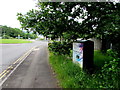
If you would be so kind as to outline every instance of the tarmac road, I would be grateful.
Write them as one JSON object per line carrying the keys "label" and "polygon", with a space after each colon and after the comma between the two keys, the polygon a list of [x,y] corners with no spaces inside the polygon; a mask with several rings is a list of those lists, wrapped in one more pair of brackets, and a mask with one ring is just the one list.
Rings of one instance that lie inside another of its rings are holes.
{"label": "tarmac road", "polygon": [[41,42],[39,41],[35,41],[32,43],[18,44],[0,44],[0,47],[3,47],[1,48],[0,49],[1,54],[2,53],[1,57],[2,55],[2,58],[0,58],[1,59],[0,62],[0,73],[4,70],[11,64],[26,52],[31,48],[38,45],[41,45]]}
{"label": "tarmac road", "polygon": [[49,55],[48,53],[47,42],[42,42],[40,46],[36,47],[31,53],[21,64],[11,75],[7,80],[3,83],[2,88],[57,88],[57,82],[55,78],[54,78],[48,62],[48,55]]}

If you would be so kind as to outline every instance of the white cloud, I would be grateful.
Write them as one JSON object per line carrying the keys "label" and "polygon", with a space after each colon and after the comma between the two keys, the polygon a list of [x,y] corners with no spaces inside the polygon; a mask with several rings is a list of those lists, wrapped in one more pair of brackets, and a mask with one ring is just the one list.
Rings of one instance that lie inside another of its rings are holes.
{"label": "white cloud", "polygon": [[6,25],[14,28],[17,27],[15,28],[20,28],[20,25],[18,20],[17,19],[17,15],[16,17],[17,13],[23,13],[24,14],[28,11],[35,8],[35,3],[37,3],[33,0],[0,0],[0,25]]}

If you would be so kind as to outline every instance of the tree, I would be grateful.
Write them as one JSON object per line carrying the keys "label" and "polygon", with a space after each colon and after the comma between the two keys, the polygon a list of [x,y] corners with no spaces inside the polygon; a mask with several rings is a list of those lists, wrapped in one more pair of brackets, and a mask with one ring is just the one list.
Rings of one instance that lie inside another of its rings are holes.
{"label": "tree", "polygon": [[[1,24],[0,29],[2,31],[0,31],[2,35],[1,34],[2,38],[9,39],[10,38],[14,38],[18,37],[19,34],[21,38],[22,36],[24,40],[25,38],[26,40],[27,35],[26,37],[26,33],[25,33],[21,30],[17,28],[13,28],[5,26],[2,26]],[[33,39],[37,38],[37,35],[35,34],[29,34],[30,38]]]}
{"label": "tree", "polygon": [[120,4],[116,3],[118,4],[112,2],[108,2],[106,3],[89,3],[86,5],[82,5],[87,7],[83,7],[86,9],[87,13],[86,17],[88,17],[83,21],[82,26],[85,27],[86,27],[90,30],[86,30],[88,33],[87,32],[88,38],[91,34],[93,38],[94,37],[97,37],[101,39],[102,41],[102,50],[105,51],[107,50],[106,43],[108,43],[109,40],[109,43],[114,43],[114,40],[119,38],[112,37],[114,36],[118,33],[115,32],[119,32],[119,25],[118,23],[120,20],[119,16],[120,17],[119,9],[120,11]]}
{"label": "tree", "polygon": [[[101,3],[103,2],[98,3],[92,2],[84,2],[86,3],[78,2],[66,2],[68,3],[62,2],[38,2],[37,7],[38,5],[39,10],[32,10],[28,12],[26,13],[28,14],[22,15],[20,12],[18,15],[18,19],[21,23],[22,27],[25,28],[35,31],[36,31],[45,36],[51,36],[54,38],[62,37],[68,40],[68,41],[72,39],[72,40],[76,40],[78,37],[87,39],[89,38],[96,37],[102,40],[102,50],[105,51],[106,51],[106,41],[107,39],[110,43],[117,39],[118,40],[120,25],[119,27],[120,17],[120,11],[119,13],[120,8],[120,4],[111,2],[107,2]],[[111,37],[114,35],[118,34],[117,37]],[[81,23],[78,21],[81,20]]]}
{"label": "tree", "polygon": [[[70,11],[74,5],[73,5],[70,3],[63,3],[60,2],[56,3],[38,3],[38,8],[40,4],[41,9],[39,11],[35,10],[32,10],[27,13],[28,14],[23,15],[20,13],[18,13],[18,19],[21,23],[22,27],[25,28],[29,29],[30,27],[30,30],[35,30],[41,34],[48,37],[50,36],[53,39],[61,37],[63,37],[64,34],[68,32],[69,34],[71,33],[70,30],[76,30],[77,26],[75,25],[80,25],[73,20],[75,19],[69,19],[70,13],[71,13]],[[67,6],[72,6],[69,8],[65,6]],[[74,33],[73,36],[74,38]]]}

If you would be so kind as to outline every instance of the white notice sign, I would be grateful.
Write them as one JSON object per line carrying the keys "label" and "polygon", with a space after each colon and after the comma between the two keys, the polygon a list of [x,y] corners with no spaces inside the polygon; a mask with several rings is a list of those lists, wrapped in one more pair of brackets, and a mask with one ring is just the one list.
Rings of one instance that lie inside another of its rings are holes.
{"label": "white notice sign", "polygon": [[79,63],[81,68],[83,68],[83,43],[73,43],[73,62],[75,62]]}

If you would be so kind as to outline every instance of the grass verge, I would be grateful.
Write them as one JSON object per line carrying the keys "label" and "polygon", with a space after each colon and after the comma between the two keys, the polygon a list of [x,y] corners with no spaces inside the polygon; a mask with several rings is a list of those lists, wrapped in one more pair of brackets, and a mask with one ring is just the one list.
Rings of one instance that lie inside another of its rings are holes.
{"label": "grass verge", "polygon": [[105,54],[102,54],[99,50],[95,50],[94,53],[94,64],[96,68],[97,69],[101,69],[104,65],[105,63],[110,61],[114,59],[113,58]]}
{"label": "grass verge", "polygon": [[80,73],[82,78],[84,73],[81,73],[81,69],[75,64],[71,63],[73,62],[63,56],[59,55],[57,55],[57,56],[52,53],[50,53],[50,61],[49,61],[51,65],[53,68],[53,69],[57,75],[57,77],[60,82],[60,86],[62,86],[64,88],[78,88],[79,86],[78,82],[80,75]]}
{"label": "grass verge", "polygon": [[24,43],[32,43],[32,41],[29,41],[21,39],[0,39],[0,43],[3,44],[11,44]]}
{"label": "grass verge", "polygon": [[[116,82],[119,80],[115,79],[118,77],[116,73],[118,73],[114,70],[116,69],[109,70],[108,72],[108,69],[112,68],[110,67],[111,68],[106,68],[102,70],[100,70],[98,70],[100,71],[91,75],[86,73],[87,72],[82,71],[80,67],[76,64],[73,63],[72,60],[68,59],[64,56],[58,55],[57,56],[52,53],[50,53],[49,61],[52,67],[56,74],[56,76],[59,81],[59,83],[62,88],[114,88],[118,87],[118,83]],[[108,56],[102,54],[98,51],[95,51],[95,57],[94,55],[95,61],[96,66],[100,67],[103,66],[103,62],[106,61],[111,60],[111,58],[108,59]],[[100,62],[99,64],[97,63],[97,59],[99,63]],[[101,71],[102,71],[104,72],[102,73]],[[112,63],[114,63],[113,61]]]}

